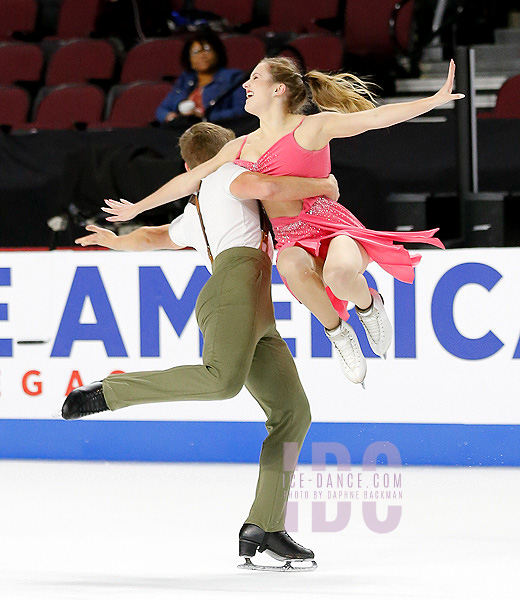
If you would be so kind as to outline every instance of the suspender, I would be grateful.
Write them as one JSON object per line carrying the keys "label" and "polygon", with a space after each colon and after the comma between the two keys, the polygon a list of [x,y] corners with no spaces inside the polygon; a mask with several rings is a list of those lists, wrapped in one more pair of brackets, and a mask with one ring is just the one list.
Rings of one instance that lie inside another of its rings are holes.
{"label": "suspender", "polygon": [[[269,222],[264,208],[259,201],[260,222],[262,230],[262,239],[259,248],[266,252],[268,251],[269,229]],[[198,197],[198,191],[190,197],[190,202],[196,206],[202,230],[206,244],[208,256],[211,264],[212,264],[214,260],[205,228],[200,208]]]}
{"label": "suspender", "polygon": [[195,192],[190,199],[190,202],[194,203],[196,207],[200,222],[202,230],[206,244],[208,256],[211,264],[212,264],[214,260],[211,251],[204,224],[200,208],[198,197],[198,192]]}
{"label": "suspender", "polygon": [[260,247],[264,252],[268,252],[269,245],[269,241],[270,223],[265,210],[263,206],[259,200],[258,202],[259,206],[260,218],[260,222],[262,230],[262,236],[261,240]]}

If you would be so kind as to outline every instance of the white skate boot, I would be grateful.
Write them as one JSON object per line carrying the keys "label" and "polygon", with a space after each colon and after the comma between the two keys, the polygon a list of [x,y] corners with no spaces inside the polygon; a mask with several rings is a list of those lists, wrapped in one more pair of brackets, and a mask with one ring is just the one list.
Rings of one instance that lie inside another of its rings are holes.
{"label": "white skate boot", "polygon": [[357,314],[366,332],[368,341],[374,353],[386,359],[386,354],[391,343],[393,332],[391,325],[383,305],[383,300],[379,293],[370,287],[370,291],[372,298],[372,305],[366,311],[362,311],[356,307]]}
{"label": "white skate boot", "polygon": [[353,383],[360,383],[364,389],[364,381],[366,374],[367,365],[354,329],[348,324],[341,319],[340,325],[334,330],[329,331],[325,328],[325,333],[335,348],[339,356],[343,371],[346,377]]}

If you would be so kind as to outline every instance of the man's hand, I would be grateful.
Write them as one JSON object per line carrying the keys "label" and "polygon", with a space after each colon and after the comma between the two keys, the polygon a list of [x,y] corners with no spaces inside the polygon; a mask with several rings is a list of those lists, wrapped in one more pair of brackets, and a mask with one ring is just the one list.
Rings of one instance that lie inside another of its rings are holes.
{"label": "man's hand", "polygon": [[76,243],[82,246],[91,246],[95,245],[121,251],[141,251],[164,250],[178,250],[185,247],[177,244],[172,241],[169,234],[169,223],[161,226],[147,227],[140,227],[127,234],[118,236],[110,230],[93,225],[90,225],[85,228],[93,234],[76,239]]}
{"label": "man's hand", "polygon": [[327,179],[331,186],[331,192],[325,195],[329,198],[334,201],[338,201],[338,200],[340,196],[339,186],[337,181],[333,174],[332,175],[331,173]]}
{"label": "man's hand", "polygon": [[113,232],[95,225],[88,225],[85,230],[92,232],[91,234],[77,239],[76,238],[75,243],[84,247],[87,246],[100,246],[112,249],[117,249],[117,245],[118,236]]}

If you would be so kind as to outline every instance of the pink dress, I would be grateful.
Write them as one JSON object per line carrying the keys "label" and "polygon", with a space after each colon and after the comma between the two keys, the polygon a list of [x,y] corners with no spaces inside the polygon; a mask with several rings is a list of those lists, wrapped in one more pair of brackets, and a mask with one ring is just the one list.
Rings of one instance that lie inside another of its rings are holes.
{"label": "pink dress", "polygon": [[[276,249],[280,250],[289,246],[300,246],[313,255],[325,258],[330,240],[339,235],[347,235],[360,243],[365,249],[371,260],[377,263],[386,271],[399,280],[408,283],[413,282],[415,266],[419,263],[421,257],[417,254],[412,255],[400,244],[393,242],[425,243],[444,248],[442,242],[433,236],[438,230],[407,232],[379,231],[367,229],[350,211],[340,204],[324,197],[304,198],[301,212],[295,217],[270,218],[277,243]],[[304,120],[302,119],[296,128],[276,142],[255,162],[240,159],[244,141],[234,162],[249,170],[271,175],[281,176],[285,175],[320,178],[326,177],[331,173],[330,146],[312,152],[303,148],[295,141],[294,132]],[[347,302],[335,297],[327,287],[327,293],[340,317],[344,319],[348,318]]]}

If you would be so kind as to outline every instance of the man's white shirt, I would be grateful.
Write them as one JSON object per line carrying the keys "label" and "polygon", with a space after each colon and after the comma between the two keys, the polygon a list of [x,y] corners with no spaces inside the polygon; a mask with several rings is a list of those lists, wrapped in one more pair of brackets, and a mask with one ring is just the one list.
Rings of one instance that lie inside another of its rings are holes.
{"label": "man's white shirt", "polygon": [[[233,196],[230,191],[231,184],[238,176],[248,170],[233,163],[227,163],[202,180],[199,193],[199,205],[213,258],[225,250],[236,247],[245,247],[260,248],[262,236],[259,213],[259,204],[257,199],[241,200]],[[209,260],[205,241],[195,204],[188,203],[183,213],[170,224],[169,235],[173,242],[179,246],[192,247],[201,254],[207,267],[211,272],[211,265]],[[268,253],[271,259],[273,255],[273,244],[270,235]]]}

